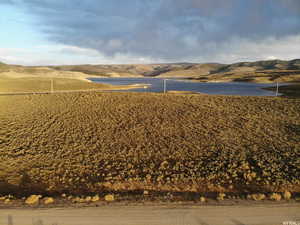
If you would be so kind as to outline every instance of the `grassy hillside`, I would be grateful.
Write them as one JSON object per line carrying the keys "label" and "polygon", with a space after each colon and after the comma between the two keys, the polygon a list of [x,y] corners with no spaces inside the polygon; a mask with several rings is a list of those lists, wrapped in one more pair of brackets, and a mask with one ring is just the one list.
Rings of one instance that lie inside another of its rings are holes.
{"label": "grassy hillside", "polygon": [[[47,92],[51,90],[51,78],[33,77],[14,78],[0,77],[0,92],[9,92],[13,93],[14,92]],[[90,83],[74,79],[58,78],[54,78],[53,83],[54,91],[71,90],[76,90],[99,89],[108,89],[113,86],[96,83]]]}
{"label": "grassy hillside", "polygon": [[69,193],[91,193],[140,190],[186,192],[201,192],[261,193],[286,191],[300,192],[300,164],[299,160],[300,150],[300,99],[294,99],[259,97],[229,97],[200,95],[144,94],[124,93],[82,94],[19,96],[0,96],[0,114],[0,194],[15,193],[21,196],[32,193],[46,193],[50,194]]}
{"label": "grassy hillside", "polygon": [[181,77],[196,78],[200,76],[206,76],[210,74],[211,72],[211,71],[219,69],[223,67],[225,65],[221,64],[194,64],[186,67],[180,68],[179,68],[176,70],[171,70],[167,72],[163,73],[160,74],[159,77]]}
{"label": "grassy hillside", "polygon": [[86,65],[64,66],[56,66],[51,68],[58,70],[67,71],[74,71],[81,72],[92,75],[106,76],[110,77],[115,75],[124,76],[157,76],[163,73],[170,71],[175,71],[189,68],[189,66],[194,64],[184,63],[180,63],[176,64],[150,64],[142,65],[144,64],[114,65]]}
{"label": "grassy hillside", "polygon": [[248,82],[269,83],[274,82],[300,82],[300,59],[288,61],[275,60],[251,62],[243,62],[226,65],[225,64],[211,63],[202,64],[188,63],[154,64],[148,64],[144,65],[140,64],[118,65],[83,65],[61,66],[35,67],[13,66],[2,64],[0,64],[0,77],[2,72],[12,71],[20,73],[24,73],[33,75],[37,74],[43,76],[50,73],[55,73],[59,75],[67,73],[71,74],[72,73],[77,74],[76,76],[86,77],[93,76],[116,77],[170,77],[181,77],[201,82],[233,82],[237,81]]}
{"label": "grassy hillside", "polygon": [[0,62],[0,73],[8,70],[8,65],[4,63]]}
{"label": "grassy hillside", "polygon": [[300,82],[300,60],[283,61],[279,60],[272,60],[268,61],[246,62],[235,63],[228,65],[215,63],[201,64],[184,63],[164,64],[134,65],[89,65],[67,66],[63,66],[53,67],[53,69],[60,70],[81,72],[92,75],[109,76],[107,77],[118,76],[141,76],[164,77],[182,77],[192,79],[196,81],[207,82],[215,81],[224,82],[234,81],[255,82],[269,83],[272,82]]}

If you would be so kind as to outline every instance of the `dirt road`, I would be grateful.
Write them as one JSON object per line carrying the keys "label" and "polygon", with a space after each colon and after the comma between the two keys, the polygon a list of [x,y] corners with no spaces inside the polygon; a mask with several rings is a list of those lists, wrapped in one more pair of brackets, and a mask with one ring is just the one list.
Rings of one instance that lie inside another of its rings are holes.
{"label": "dirt road", "polygon": [[244,225],[279,225],[283,224],[290,225],[300,225],[300,204],[294,204],[292,205],[256,206],[203,206],[191,207],[143,206],[109,206],[94,208],[74,208],[64,209],[60,208],[54,209],[20,209],[0,210],[0,225],[81,225],[155,225]]}

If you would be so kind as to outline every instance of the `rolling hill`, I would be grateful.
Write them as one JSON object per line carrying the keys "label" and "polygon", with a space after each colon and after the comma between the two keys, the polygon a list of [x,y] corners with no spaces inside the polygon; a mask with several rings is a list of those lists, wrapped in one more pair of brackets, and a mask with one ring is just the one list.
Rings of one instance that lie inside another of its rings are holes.
{"label": "rolling hill", "polygon": [[264,83],[277,82],[300,82],[300,59],[296,59],[290,61],[276,60],[249,62],[242,62],[231,64],[207,63],[203,64],[189,63],[150,64],[128,64],[96,65],[73,65],[33,67],[10,65],[0,63],[0,72],[16,72],[20,74],[39,75],[53,74],[62,75],[67,75],[76,74],[73,76],[88,77],[92,76],[111,77],[157,77],[164,78],[168,77],[172,78],[177,77],[189,79],[201,82],[229,82],[233,81],[256,82]]}
{"label": "rolling hill", "polygon": [[181,77],[203,82],[214,82],[221,81],[225,82],[234,81],[259,82],[300,82],[300,59],[297,59],[289,61],[275,60],[251,62],[242,62],[231,64],[208,63],[204,64],[186,63],[158,64],[136,65],[86,65],[64,66],[49,67],[53,69],[63,71],[72,71],[81,72],[90,75],[94,75],[112,77],[148,76],[153,77]]}

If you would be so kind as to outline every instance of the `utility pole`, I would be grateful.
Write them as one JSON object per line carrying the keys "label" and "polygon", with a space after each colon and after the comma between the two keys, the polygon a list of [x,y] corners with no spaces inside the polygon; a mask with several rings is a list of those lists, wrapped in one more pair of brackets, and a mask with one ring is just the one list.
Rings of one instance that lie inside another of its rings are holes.
{"label": "utility pole", "polygon": [[279,88],[279,83],[277,82],[276,92],[276,96],[278,96]]}
{"label": "utility pole", "polygon": [[164,92],[165,94],[167,89],[166,84],[166,79],[164,79]]}
{"label": "utility pole", "polygon": [[55,92],[54,91],[54,85],[53,78],[51,78],[51,93]]}

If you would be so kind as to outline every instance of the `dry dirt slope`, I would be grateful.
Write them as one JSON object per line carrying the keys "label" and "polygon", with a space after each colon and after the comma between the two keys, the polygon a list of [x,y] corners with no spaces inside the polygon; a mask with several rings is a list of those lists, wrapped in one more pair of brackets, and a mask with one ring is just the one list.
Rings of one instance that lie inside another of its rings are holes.
{"label": "dry dirt slope", "polygon": [[16,192],[20,194],[37,193],[85,193],[89,192],[138,190],[212,192],[240,192],[300,191],[300,100],[262,97],[233,97],[190,95],[115,93],[105,94],[76,94],[36,96],[0,96],[0,180],[1,186],[0,193],[9,193]]}

